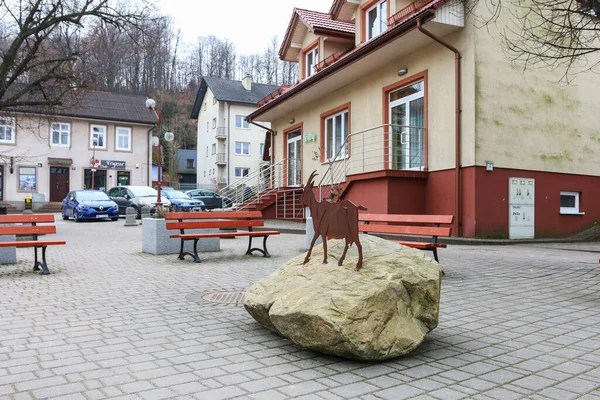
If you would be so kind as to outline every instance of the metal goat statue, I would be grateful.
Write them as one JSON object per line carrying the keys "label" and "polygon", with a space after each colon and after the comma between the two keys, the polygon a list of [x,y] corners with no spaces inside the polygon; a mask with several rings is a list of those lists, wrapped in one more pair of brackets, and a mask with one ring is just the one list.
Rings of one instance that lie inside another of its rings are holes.
{"label": "metal goat statue", "polygon": [[318,202],[315,197],[313,190],[313,179],[317,175],[315,170],[309,178],[307,183],[304,188],[301,200],[304,205],[309,207],[313,219],[314,231],[315,232],[308,252],[303,263],[308,263],[314,245],[317,238],[321,236],[323,240],[324,258],[323,263],[327,263],[327,238],[340,239],[346,239],[345,247],[337,265],[342,266],[349,246],[355,243],[358,249],[359,257],[356,270],[361,268],[363,259],[362,250],[362,246],[359,240],[358,229],[358,211],[367,209],[362,206],[357,206],[350,201],[345,200],[332,203],[328,202]]}

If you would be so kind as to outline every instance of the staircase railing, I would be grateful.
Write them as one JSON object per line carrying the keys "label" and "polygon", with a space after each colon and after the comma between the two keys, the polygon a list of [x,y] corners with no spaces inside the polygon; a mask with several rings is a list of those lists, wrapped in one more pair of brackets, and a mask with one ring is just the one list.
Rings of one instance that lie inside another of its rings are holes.
{"label": "staircase railing", "polygon": [[236,179],[233,183],[221,189],[221,195],[230,198],[234,207],[239,207],[248,202],[261,199],[261,197],[278,188],[284,186],[287,181],[287,159],[283,159],[273,164],[262,165],[256,170],[244,177]]}
{"label": "staircase railing", "polygon": [[278,195],[276,201],[276,218],[285,219],[305,219],[305,208],[298,197],[300,196],[301,190],[300,188],[295,189],[282,189],[278,190]]}
{"label": "staircase railing", "polygon": [[332,158],[326,161],[329,166],[318,184],[321,201],[326,200],[334,201],[338,199],[348,175],[385,170],[423,170],[425,165],[425,128],[412,126],[393,124],[383,124],[377,126],[349,134]]}

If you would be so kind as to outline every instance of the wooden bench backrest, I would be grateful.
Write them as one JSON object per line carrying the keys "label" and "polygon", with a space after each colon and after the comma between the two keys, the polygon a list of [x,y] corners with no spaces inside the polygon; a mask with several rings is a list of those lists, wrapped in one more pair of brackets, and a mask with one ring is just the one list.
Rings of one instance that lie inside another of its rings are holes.
{"label": "wooden bench backrest", "polygon": [[0,224],[33,224],[31,225],[12,225],[0,226],[0,235],[31,235],[54,234],[56,233],[56,225],[46,225],[36,226],[37,223],[54,223],[54,214],[12,214],[10,215],[0,215]]}
{"label": "wooden bench backrest", "polygon": [[363,213],[359,213],[359,221],[368,222],[387,222],[417,224],[451,224],[453,220],[453,215],[415,215],[393,214],[381,214]]}
{"label": "wooden bench backrest", "polygon": [[215,228],[228,228],[249,227],[264,226],[264,220],[262,220],[262,213],[259,211],[249,211],[233,212],[193,212],[171,213],[165,213],[165,219],[168,221],[179,221],[177,222],[167,222],[166,226],[168,230],[202,229]]}
{"label": "wooden bench backrest", "polygon": [[429,236],[441,236],[446,237],[450,236],[451,228],[449,227],[438,227],[416,226],[394,225],[370,224],[359,224],[359,232],[374,233],[403,234]]}

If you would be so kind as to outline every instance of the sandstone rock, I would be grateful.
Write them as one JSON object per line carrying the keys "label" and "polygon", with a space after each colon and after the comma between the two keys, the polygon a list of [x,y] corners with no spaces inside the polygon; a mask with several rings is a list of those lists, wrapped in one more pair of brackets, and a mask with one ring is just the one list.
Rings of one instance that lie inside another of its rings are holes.
{"label": "sandstone rock", "polygon": [[289,261],[274,273],[253,285],[245,295],[244,306],[254,319],[266,327],[302,346],[320,352],[359,360],[381,360],[399,356],[410,352],[422,342],[426,333],[435,328],[438,322],[441,276],[441,267],[421,251],[369,235],[360,235],[363,246],[364,265],[360,271],[353,270],[359,257],[355,246],[350,248],[342,268],[336,265],[343,250],[344,240],[328,240],[328,264],[323,264],[323,245],[315,246],[309,263],[302,265],[305,253]]}

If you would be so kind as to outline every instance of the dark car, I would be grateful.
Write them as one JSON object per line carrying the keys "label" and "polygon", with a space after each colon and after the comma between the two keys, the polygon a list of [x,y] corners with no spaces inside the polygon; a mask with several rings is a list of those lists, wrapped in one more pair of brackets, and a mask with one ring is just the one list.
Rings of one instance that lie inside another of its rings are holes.
{"label": "dark car", "polygon": [[[154,213],[156,203],[157,203],[158,191],[150,187],[142,186],[118,186],[110,189],[107,193],[110,198],[117,203],[120,215],[126,215],[126,211],[127,207],[132,207],[136,210],[137,218],[141,218],[141,207],[146,206],[151,207],[151,213]],[[164,208],[169,209],[171,205],[170,201],[164,195],[162,190],[161,195],[161,202]]]}
{"label": "dark car", "polygon": [[232,202],[229,198],[221,196],[211,191],[198,189],[194,190],[189,190],[184,193],[195,199],[203,201],[206,209],[227,208],[232,206]]}
{"label": "dark car", "polygon": [[203,201],[196,199],[192,198],[183,192],[176,190],[162,190],[162,196],[166,197],[171,203],[171,209],[174,211],[203,211],[206,209]]}
{"label": "dark car", "polygon": [[66,198],[62,202],[61,211],[63,220],[67,220],[70,216],[77,222],[86,219],[92,219],[109,218],[113,221],[117,221],[119,217],[117,204],[108,197],[104,192],[97,190],[76,190],[68,193]]}

